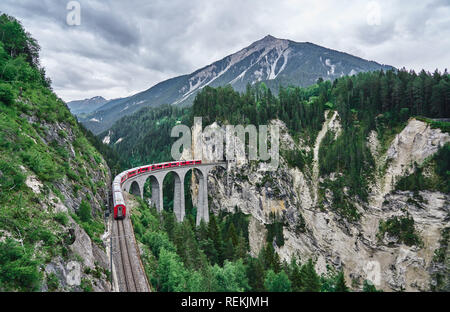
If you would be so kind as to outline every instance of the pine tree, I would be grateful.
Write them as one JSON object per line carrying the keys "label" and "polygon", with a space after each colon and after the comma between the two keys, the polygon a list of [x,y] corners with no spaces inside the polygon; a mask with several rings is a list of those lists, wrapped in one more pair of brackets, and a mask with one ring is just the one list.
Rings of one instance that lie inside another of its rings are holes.
{"label": "pine tree", "polygon": [[291,291],[291,283],[287,275],[284,271],[279,272],[281,273],[276,273],[272,270],[269,270],[266,275],[266,278],[264,284],[266,289],[271,292],[287,292]]}
{"label": "pine tree", "polygon": [[247,243],[243,235],[242,236],[242,232],[239,233],[238,242],[235,250],[235,259],[245,259],[247,254]]}
{"label": "pine tree", "polygon": [[217,253],[217,264],[222,265],[224,260],[223,247],[223,242],[221,232],[218,227],[215,215],[212,213],[210,217],[210,220],[208,226],[208,237],[213,241],[214,247]]}
{"label": "pine tree", "polygon": [[307,292],[316,292],[320,291],[320,279],[316,272],[314,268],[314,264],[312,260],[313,259],[309,259],[307,263],[303,265],[302,266],[300,272],[301,278],[304,282],[304,284],[302,288],[302,291]]}
{"label": "pine tree", "polygon": [[249,283],[250,286],[252,291],[260,292],[265,291],[264,282],[264,266],[260,260],[261,259],[249,257],[248,261],[247,270],[247,275]]}
{"label": "pine tree", "polygon": [[336,283],[335,290],[337,292],[348,292],[349,290],[346,284],[344,275],[343,271],[340,271],[337,275],[336,279]]}
{"label": "pine tree", "polygon": [[300,268],[294,256],[291,261],[291,274],[290,278],[292,282],[292,291],[297,292],[299,292],[303,290],[304,286],[304,282],[302,279],[302,275],[300,272]]}

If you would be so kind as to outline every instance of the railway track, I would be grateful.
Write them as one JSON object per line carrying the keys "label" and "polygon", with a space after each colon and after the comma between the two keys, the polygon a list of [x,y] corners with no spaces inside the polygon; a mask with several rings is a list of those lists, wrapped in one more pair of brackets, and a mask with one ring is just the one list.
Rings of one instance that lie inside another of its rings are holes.
{"label": "railway track", "polygon": [[128,242],[128,237],[126,236],[126,232],[124,224],[124,220],[117,220],[118,236],[120,247],[120,252],[122,267],[126,289],[126,291],[133,292],[141,291],[139,288],[139,284],[136,279],[137,275],[136,269],[133,265],[134,261],[130,257],[130,250]]}
{"label": "railway track", "polygon": [[[113,220],[113,230],[112,232],[114,261],[116,269],[119,289],[120,292],[146,292],[150,290],[145,274],[140,261],[135,241],[131,223],[128,216],[123,220]],[[111,206],[112,208],[112,195],[110,198]]]}

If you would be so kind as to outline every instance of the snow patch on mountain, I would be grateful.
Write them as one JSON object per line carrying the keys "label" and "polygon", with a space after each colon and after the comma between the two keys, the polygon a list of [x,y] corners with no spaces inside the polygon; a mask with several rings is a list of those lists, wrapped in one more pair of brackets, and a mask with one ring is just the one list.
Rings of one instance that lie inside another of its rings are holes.
{"label": "snow patch on mountain", "polygon": [[326,59],[325,61],[325,65],[329,67],[330,67],[330,71],[327,71],[327,75],[334,75],[335,71],[336,65],[331,64],[331,63],[330,59]]}
{"label": "snow patch on mountain", "polygon": [[[256,60],[257,61],[251,61],[250,65],[236,77],[228,83],[233,84],[239,80],[244,78],[248,70],[258,64],[262,67],[256,71],[259,71],[256,78],[257,82],[262,80],[264,71],[266,72],[266,79],[275,79],[280,72],[286,67],[289,42],[283,39],[279,39],[269,36],[268,36],[246,48],[241,50],[223,59],[226,65],[223,69],[217,72],[218,68],[215,64],[208,66],[188,79],[188,86],[184,86],[181,90],[184,93],[181,98],[174,102],[173,104],[177,104],[184,101],[195,92],[209,85],[229,71],[232,67],[249,57],[256,52],[260,52],[260,54]],[[284,62],[278,73],[275,73],[277,62],[283,56]],[[269,55],[273,50],[275,57],[273,58],[269,57]]]}

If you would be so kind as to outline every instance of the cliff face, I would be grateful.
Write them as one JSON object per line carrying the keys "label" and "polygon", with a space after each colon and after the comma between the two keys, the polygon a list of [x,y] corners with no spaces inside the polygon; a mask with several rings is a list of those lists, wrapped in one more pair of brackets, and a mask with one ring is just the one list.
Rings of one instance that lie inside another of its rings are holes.
{"label": "cliff face", "polygon": [[110,176],[109,168],[101,155],[93,145],[100,146],[93,136],[78,124],[66,105],[51,89],[51,83],[39,61],[39,45],[14,17],[2,14],[0,18],[0,69],[0,273],[0,291],[109,291],[108,266],[103,238],[105,230],[104,219]]}
{"label": "cliff face", "polygon": [[[21,263],[14,258],[7,260],[11,270],[21,270],[20,277],[15,273],[17,279],[11,279],[0,288],[4,290],[71,291],[109,291],[109,260],[106,253],[104,217],[111,177],[108,166],[98,151],[92,146],[63,103],[52,95],[48,95],[42,102],[24,95],[16,100],[13,107],[0,106],[2,117],[0,129],[6,140],[2,141],[0,163],[0,196],[2,200],[0,231],[0,247],[14,249],[23,260]],[[45,105],[54,105],[58,118],[45,117]]]}
{"label": "cliff face", "polygon": [[[108,275],[110,261],[107,252],[107,233],[103,221],[104,212],[108,204],[108,193],[111,182],[111,173],[103,157],[85,140],[84,144],[91,150],[88,152],[76,144],[80,141],[84,141],[84,137],[69,124],[62,122],[55,123],[44,123],[45,130],[41,139],[44,144],[49,145],[54,142],[69,152],[69,157],[64,160],[70,163],[72,169],[79,178],[72,179],[68,175],[54,183],[54,191],[49,190],[41,203],[43,208],[51,213],[62,214],[67,214],[68,220],[67,224],[61,224],[61,229],[56,233],[67,233],[71,238],[67,245],[68,250],[67,254],[58,255],[45,264],[45,277],[56,276],[59,281],[58,291],[73,291],[77,290],[92,291],[110,291],[111,287]],[[88,205],[92,220],[86,222],[78,218],[83,200]],[[27,176],[26,184],[36,192],[41,189],[42,185],[34,189],[27,181],[31,180],[38,184],[39,180],[32,174]],[[42,290],[56,290],[49,289],[48,281],[42,285]],[[57,134],[63,131],[67,134],[63,139]],[[27,118],[31,123],[35,119],[31,116]],[[99,230],[92,231],[92,226],[99,227]],[[69,281],[75,277],[75,282]],[[59,197],[54,193],[60,193]]]}
{"label": "cliff face", "polygon": [[[394,182],[413,171],[414,167],[423,163],[426,158],[434,154],[441,146],[450,141],[450,136],[438,129],[432,129],[425,123],[412,118],[403,130],[396,135],[384,153],[375,132],[370,133],[367,143],[376,161],[376,173],[371,185],[368,203],[356,199],[353,203],[362,217],[357,221],[350,222],[326,205],[320,209],[317,204],[319,183],[334,178],[339,172],[326,177],[318,175],[318,152],[322,139],[328,131],[333,131],[338,138],[341,130],[338,114],[325,112],[326,120],[313,146],[304,146],[301,141],[296,143],[279,120],[271,121],[281,127],[280,141],[282,150],[299,149],[313,154],[312,161],[301,170],[290,167],[281,156],[278,171],[270,172],[262,171],[260,163],[230,163],[227,171],[217,171],[210,175],[208,182],[210,209],[234,211],[235,205],[251,217],[249,232],[251,253],[256,256],[265,242],[265,225],[271,223],[270,212],[278,213],[283,221],[284,246],[274,246],[281,259],[289,261],[293,255],[300,256],[303,262],[310,258],[316,259],[316,270],[320,273],[325,273],[328,265],[343,269],[348,284],[355,290],[361,289],[364,280],[369,280],[378,288],[388,291],[406,290],[410,291],[429,290],[435,282],[433,272],[445,270],[445,266],[433,260],[435,251],[440,247],[443,230],[450,226],[449,213],[450,196],[439,192],[423,191],[416,193],[405,191],[394,191]],[[414,229],[422,243],[407,245],[396,237],[387,233],[380,233],[379,224],[396,216],[400,218],[413,217]],[[324,189],[326,203],[333,200],[329,189]]]}

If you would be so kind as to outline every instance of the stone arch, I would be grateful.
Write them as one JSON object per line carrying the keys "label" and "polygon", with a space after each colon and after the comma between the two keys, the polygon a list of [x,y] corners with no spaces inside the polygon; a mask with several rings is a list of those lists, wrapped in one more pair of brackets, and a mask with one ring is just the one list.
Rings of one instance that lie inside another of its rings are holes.
{"label": "stone arch", "polygon": [[130,193],[136,196],[141,197],[141,192],[140,187],[137,181],[132,181],[131,185],[130,186]]}
{"label": "stone arch", "polygon": [[166,171],[161,171],[163,172],[156,172],[151,174],[147,176],[144,182],[144,186],[146,181],[150,180],[151,186],[151,201],[156,207],[157,211],[161,213],[163,209],[163,182],[165,177],[167,173]]}
{"label": "stone arch", "polygon": [[[191,195],[191,191],[190,189],[185,187],[184,192],[185,215],[189,213],[196,219],[198,214],[198,204],[199,196],[197,196],[197,200],[195,203]],[[195,167],[187,169],[184,175],[184,180],[183,182],[185,186],[186,186],[190,185],[192,188],[194,181],[194,177],[196,181],[197,179],[197,190],[199,189],[199,185],[198,181],[203,178],[203,175],[201,170]],[[196,174],[199,178],[195,178]],[[196,209],[193,211],[189,209]],[[189,182],[189,179],[191,179],[191,182]]]}
{"label": "stone arch", "polygon": [[145,195],[144,199],[150,199],[151,203],[151,205],[156,207],[157,209],[159,206],[159,201],[160,185],[158,179],[153,175],[148,175],[145,179],[143,183],[143,195]]}

